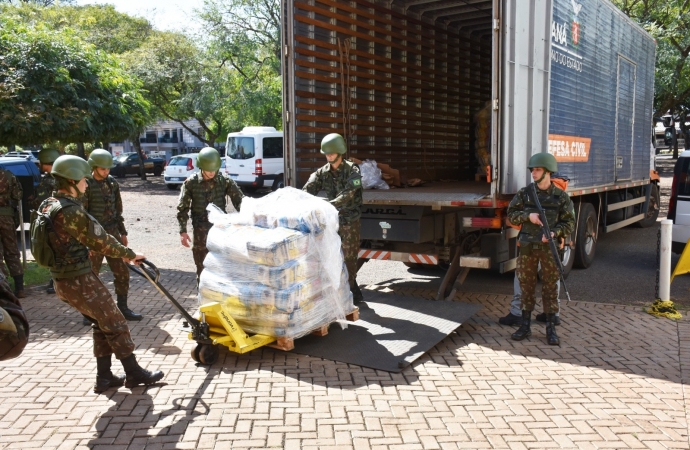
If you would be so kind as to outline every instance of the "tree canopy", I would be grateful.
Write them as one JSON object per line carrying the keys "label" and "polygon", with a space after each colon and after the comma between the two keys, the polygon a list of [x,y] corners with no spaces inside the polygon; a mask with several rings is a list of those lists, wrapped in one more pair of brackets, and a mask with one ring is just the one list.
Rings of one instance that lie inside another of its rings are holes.
{"label": "tree canopy", "polygon": [[142,95],[140,82],[126,72],[115,58],[80,40],[72,30],[52,30],[43,24],[32,25],[18,21],[14,18],[3,16],[0,20],[0,122],[0,144],[19,144],[40,143],[57,140],[72,142],[92,141],[96,138],[124,138],[143,127],[148,117],[149,104]]}

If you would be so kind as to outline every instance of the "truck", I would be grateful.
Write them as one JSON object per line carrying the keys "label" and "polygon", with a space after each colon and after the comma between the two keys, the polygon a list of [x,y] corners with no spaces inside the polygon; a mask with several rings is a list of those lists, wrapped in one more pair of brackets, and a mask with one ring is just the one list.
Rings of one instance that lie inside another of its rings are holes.
{"label": "truck", "polygon": [[651,134],[656,43],[651,36],[606,0],[475,0],[471,2],[396,0],[376,1],[282,0],[283,125],[285,149],[285,185],[301,187],[315,169],[325,164],[318,145],[325,134],[339,132],[347,139],[349,157],[377,160],[401,171],[401,178],[423,180],[422,186],[363,191],[360,263],[372,259],[401,261],[409,265],[436,265],[446,270],[436,299],[452,298],[471,269],[515,270],[518,230],[508,225],[505,212],[515,192],[532,181],[526,164],[533,154],[549,151],[558,159],[559,173],[569,179],[567,190],[573,201],[577,218],[574,232],[566,241],[561,257],[566,273],[574,266],[586,268],[593,263],[599,236],[630,225],[649,227],[655,225],[659,210],[659,191]]}
{"label": "truck", "polygon": [[[114,158],[114,165],[111,169],[110,174],[116,177],[122,178],[129,174],[139,175],[139,168],[140,162],[139,155],[135,152],[131,152],[127,153],[124,153]],[[159,176],[162,174],[166,164],[166,160],[163,158],[157,158],[144,155],[144,167],[147,174],[152,174],[155,176]]]}

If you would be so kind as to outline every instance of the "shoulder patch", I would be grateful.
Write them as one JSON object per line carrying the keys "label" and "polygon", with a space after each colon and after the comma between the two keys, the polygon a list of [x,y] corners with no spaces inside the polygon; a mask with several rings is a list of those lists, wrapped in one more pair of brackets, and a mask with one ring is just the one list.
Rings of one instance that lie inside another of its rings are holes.
{"label": "shoulder patch", "polygon": [[93,223],[93,234],[98,237],[100,237],[104,235],[105,233],[101,225],[97,223]]}

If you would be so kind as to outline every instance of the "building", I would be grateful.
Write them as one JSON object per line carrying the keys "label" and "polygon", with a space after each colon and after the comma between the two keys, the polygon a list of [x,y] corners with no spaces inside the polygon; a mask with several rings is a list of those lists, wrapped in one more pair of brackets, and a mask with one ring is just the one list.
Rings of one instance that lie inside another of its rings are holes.
{"label": "building", "polygon": [[[143,152],[147,155],[154,157],[164,157],[167,161],[173,156],[180,154],[197,152],[206,146],[206,145],[193,135],[179,123],[174,121],[160,121],[153,125],[146,128],[144,132],[140,135],[140,144]],[[132,142],[126,140],[122,142],[111,142],[109,148],[113,156],[135,151]],[[204,133],[201,127],[197,120],[189,120],[184,122],[188,128],[196,130],[200,134]]]}

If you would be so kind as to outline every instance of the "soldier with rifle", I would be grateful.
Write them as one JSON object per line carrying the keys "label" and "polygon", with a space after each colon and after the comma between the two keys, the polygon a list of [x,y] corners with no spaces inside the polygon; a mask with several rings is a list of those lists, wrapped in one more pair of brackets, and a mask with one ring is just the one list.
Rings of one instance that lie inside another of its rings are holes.
{"label": "soldier with rifle", "polygon": [[560,341],[556,333],[556,315],[559,309],[557,297],[557,284],[559,277],[567,294],[567,290],[563,278],[563,270],[556,242],[557,239],[571,235],[575,225],[574,207],[567,193],[554,185],[551,180],[551,174],[557,172],[557,162],[554,156],[548,153],[540,153],[532,156],[528,165],[534,182],[520,190],[513,199],[508,208],[508,219],[513,225],[522,225],[518,238],[520,244],[517,265],[517,275],[522,292],[522,325],[511,337],[515,340],[522,340],[531,335],[531,315],[534,310],[538,268],[541,263],[542,271],[542,299],[546,320],[546,332],[548,345],[560,345]]}

